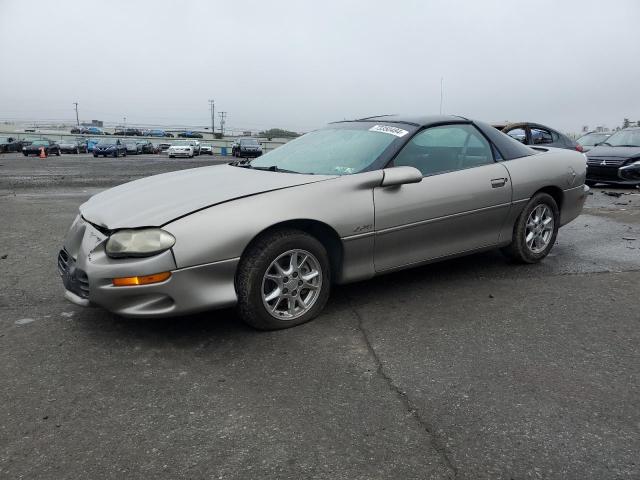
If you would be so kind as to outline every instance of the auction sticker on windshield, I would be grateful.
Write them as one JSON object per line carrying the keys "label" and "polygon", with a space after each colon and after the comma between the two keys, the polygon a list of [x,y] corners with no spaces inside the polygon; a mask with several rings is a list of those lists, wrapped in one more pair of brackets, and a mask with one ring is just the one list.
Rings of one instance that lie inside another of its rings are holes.
{"label": "auction sticker on windshield", "polygon": [[408,131],[395,127],[388,126],[384,125],[375,125],[368,130],[370,131],[386,133],[399,137],[402,137],[409,133]]}

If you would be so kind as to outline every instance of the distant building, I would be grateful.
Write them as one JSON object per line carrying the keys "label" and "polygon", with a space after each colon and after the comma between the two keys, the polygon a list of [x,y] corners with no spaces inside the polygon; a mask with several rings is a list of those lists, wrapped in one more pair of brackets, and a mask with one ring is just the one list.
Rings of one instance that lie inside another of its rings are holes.
{"label": "distant building", "polygon": [[90,126],[102,128],[104,123],[102,120],[91,120],[91,122],[90,123],[86,122],[82,122],[81,125],[84,126]]}

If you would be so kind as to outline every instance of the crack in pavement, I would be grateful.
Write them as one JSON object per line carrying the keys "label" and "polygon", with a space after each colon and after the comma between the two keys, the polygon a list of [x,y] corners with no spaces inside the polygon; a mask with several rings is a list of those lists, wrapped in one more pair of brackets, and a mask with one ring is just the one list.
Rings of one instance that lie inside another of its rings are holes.
{"label": "crack in pavement", "polygon": [[363,318],[352,303],[349,296],[344,294],[346,301],[349,308],[356,318],[357,322],[357,326],[364,340],[368,351],[373,358],[376,365],[376,371],[379,377],[383,379],[390,389],[402,403],[405,409],[428,435],[432,446],[442,457],[445,465],[453,474],[453,478],[457,478],[458,470],[449,457],[449,454],[446,448],[437,438],[434,427],[425,419],[421,416],[417,408],[408,396],[393,380],[385,370],[382,362],[374,348],[370,340],[364,324]]}

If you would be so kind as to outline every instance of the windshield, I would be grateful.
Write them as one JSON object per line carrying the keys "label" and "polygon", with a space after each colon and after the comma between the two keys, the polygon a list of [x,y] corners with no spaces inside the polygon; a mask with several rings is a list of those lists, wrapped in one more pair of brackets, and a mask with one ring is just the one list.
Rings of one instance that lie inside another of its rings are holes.
{"label": "windshield", "polygon": [[240,142],[241,145],[256,146],[259,144],[257,140],[255,139],[241,139]]}
{"label": "windshield", "polygon": [[33,141],[32,144],[34,146],[45,146],[49,144],[49,142],[44,140],[35,140],[37,141]]}
{"label": "windshield", "polygon": [[188,141],[178,141],[173,143],[174,146],[192,146],[193,144],[192,142]]}
{"label": "windshield", "polygon": [[610,134],[606,133],[590,133],[579,138],[577,141],[580,145],[585,146],[594,146],[599,143],[604,141],[608,138]]}
{"label": "windshield", "polygon": [[622,130],[613,134],[609,138],[605,140],[606,144],[616,147],[627,146],[640,146],[640,129],[636,129],[632,130]]}
{"label": "windshield", "polygon": [[100,140],[98,143],[99,146],[104,146],[115,145],[117,141],[116,139],[111,139],[107,140]]}
{"label": "windshield", "polygon": [[328,128],[309,133],[289,142],[274,150],[252,161],[250,166],[257,167],[268,167],[275,166],[279,169],[300,173],[335,175],[343,175],[361,172],[371,165],[398,137],[392,134],[363,129],[337,128]]}

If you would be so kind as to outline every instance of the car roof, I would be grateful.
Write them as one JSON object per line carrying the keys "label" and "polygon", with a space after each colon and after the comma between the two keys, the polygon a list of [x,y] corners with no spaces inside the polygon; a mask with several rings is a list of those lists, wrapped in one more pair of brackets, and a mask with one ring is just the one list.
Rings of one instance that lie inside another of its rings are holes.
{"label": "car roof", "polygon": [[402,123],[422,127],[437,124],[465,121],[466,122],[470,121],[469,119],[461,116],[447,115],[430,115],[416,116],[392,114],[390,115],[382,115],[370,116],[351,120],[347,120],[332,122],[330,123],[356,122],[369,121],[374,122],[378,121],[388,123]]}

